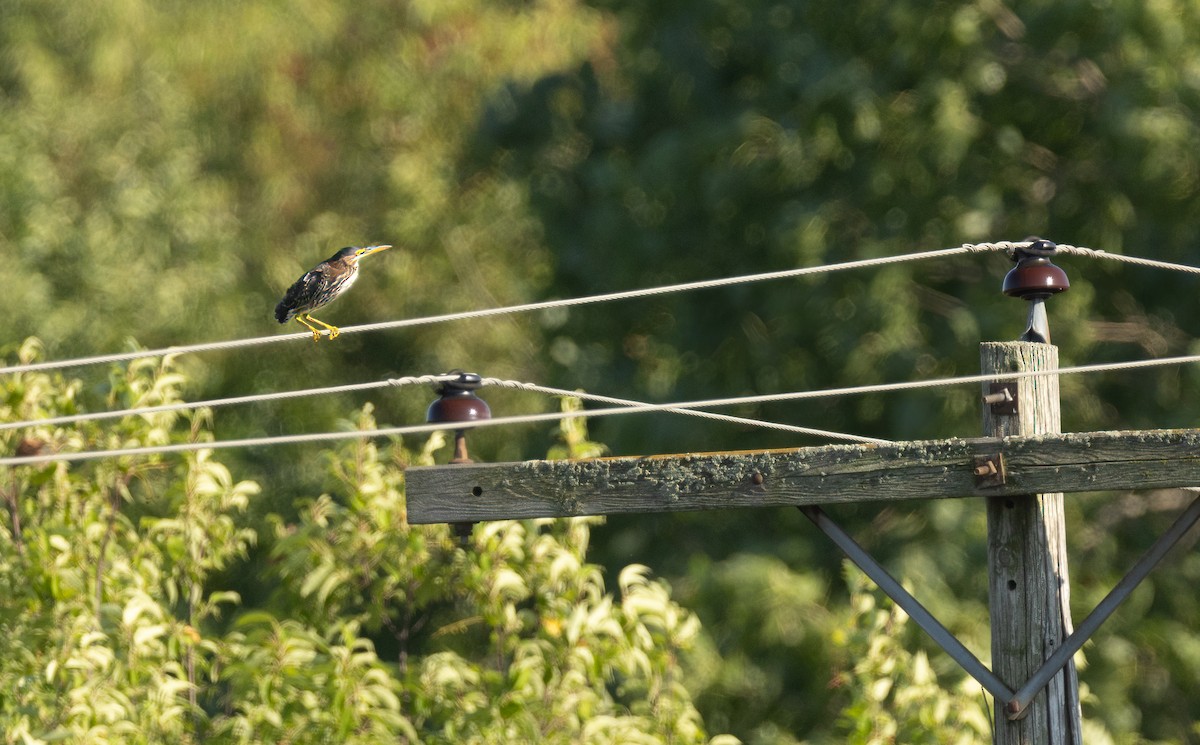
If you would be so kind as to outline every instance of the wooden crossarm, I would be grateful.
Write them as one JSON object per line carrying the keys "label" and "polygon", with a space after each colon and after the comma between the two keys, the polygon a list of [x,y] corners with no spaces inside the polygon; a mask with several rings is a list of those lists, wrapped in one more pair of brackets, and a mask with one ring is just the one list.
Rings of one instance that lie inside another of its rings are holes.
{"label": "wooden crossarm", "polygon": [[[1071,492],[1200,486],[1200,429],[1055,434],[1023,437],[959,439],[903,442],[886,445],[840,445],[792,449],[416,467],[407,469],[408,518],[411,524],[777,506],[821,505],[851,502],[996,496],[1050,492]],[[977,475],[976,468],[998,454],[1003,458],[1003,479]]]}

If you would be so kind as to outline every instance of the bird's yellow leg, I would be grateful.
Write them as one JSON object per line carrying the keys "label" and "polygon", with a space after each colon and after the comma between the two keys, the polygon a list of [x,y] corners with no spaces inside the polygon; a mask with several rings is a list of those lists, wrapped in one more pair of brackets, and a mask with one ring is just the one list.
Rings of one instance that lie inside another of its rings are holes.
{"label": "bird's yellow leg", "polygon": [[329,330],[329,339],[332,340],[338,337],[341,333],[339,328],[317,319],[310,314],[305,314],[306,319],[311,322],[319,325]]}
{"label": "bird's yellow leg", "polygon": [[307,314],[303,314],[295,316],[295,320],[305,326],[312,333],[314,342],[319,342],[321,334],[319,329],[312,325],[306,320]]}

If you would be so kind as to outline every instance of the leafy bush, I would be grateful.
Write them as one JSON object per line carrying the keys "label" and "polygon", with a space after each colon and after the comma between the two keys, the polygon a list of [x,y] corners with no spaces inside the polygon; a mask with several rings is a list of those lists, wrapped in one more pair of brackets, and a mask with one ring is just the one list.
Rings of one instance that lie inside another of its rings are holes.
{"label": "leafy bush", "polygon": [[[353,440],[325,454],[330,490],[302,504],[293,523],[276,516],[255,528],[246,508],[262,489],[253,482],[235,480],[207,449],[172,458],[129,458],[16,467],[9,472],[0,579],[4,651],[0,659],[0,720],[8,742],[155,743],[168,742],[259,743],[505,742],[700,743],[709,741],[684,681],[683,661],[700,628],[696,617],[673,601],[666,585],[639,565],[625,567],[612,594],[599,567],[586,561],[589,520],[498,522],[478,527],[468,546],[458,546],[446,526],[411,528],[404,519],[403,466],[430,462],[440,436],[414,454],[397,441]],[[210,437],[206,411],[126,417],[109,428],[83,422],[3,435],[8,451],[37,438],[48,449],[203,441]],[[32,372],[5,380],[1,420],[73,414],[79,383]],[[184,378],[165,360],[140,362],[112,374],[107,399],[116,406],[146,406],[176,401]],[[262,598],[244,598],[222,584],[225,571],[238,562],[276,590]],[[576,452],[592,449],[579,422],[565,424],[563,449]],[[247,563],[248,550],[269,537],[269,562]],[[375,423],[370,404],[359,411],[351,426],[371,430]],[[38,345],[30,341],[19,353],[22,360],[35,358]]]}

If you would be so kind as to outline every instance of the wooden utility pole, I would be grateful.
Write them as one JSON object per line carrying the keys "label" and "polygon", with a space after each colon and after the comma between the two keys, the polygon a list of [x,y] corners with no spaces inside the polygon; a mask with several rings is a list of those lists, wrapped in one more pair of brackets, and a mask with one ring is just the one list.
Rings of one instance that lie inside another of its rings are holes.
{"label": "wooden utility pole", "polygon": [[[408,519],[412,523],[447,522],[796,505],[995,698],[994,745],[1082,745],[1078,681],[1072,656],[1200,518],[1199,496],[1072,633],[1062,494],[1097,489],[1141,489],[1190,486],[1200,483],[1200,429],[1061,434],[1057,347],[1051,347],[1045,300],[1070,286],[1065,273],[1049,261],[1055,244],[1039,239],[1012,256],[1018,265],[1005,276],[1004,294],[1030,301],[1028,326],[1020,341],[982,344],[981,357],[984,382],[983,438],[773,450],[415,468],[407,469]],[[821,505],[850,502],[967,497],[987,499],[989,594],[993,665],[990,671],[821,509]]]}
{"label": "wooden utility pole", "polygon": [[[1014,689],[1026,682],[1072,631],[1062,492],[992,497],[987,500],[989,597],[992,641],[992,671]],[[1000,700],[995,707],[995,745],[1082,745],[1077,674],[1071,660],[1023,712],[1012,712]],[[984,435],[998,437],[1061,433],[1058,376],[1050,375],[1027,378],[1008,388],[1011,399],[983,405]],[[982,372],[1049,371],[1058,369],[1057,348],[1049,344],[1017,341],[981,344]],[[985,397],[1003,389],[996,385],[984,384]]]}
{"label": "wooden utility pole", "polygon": [[[985,384],[988,409],[984,425],[997,436],[933,441],[753,451],[412,467],[405,472],[409,523],[434,523],[797,505],[869,575],[890,580],[879,566],[830,521],[819,506],[843,503],[965,497],[989,500],[989,552],[994,672],[986,668],[895,581],[879,586],[910,613],[913,619],[996,699],[995,744],[1078,745],[1081,741],[1077,681],[1071,658],[1181,538],[1200,521],[1199,496],[1071,634],[1061,494],[1085,491],[1185,487],[1200,483],[1200,429],[1026,435],[1058,429],[1057,376],[1018,376],[1017,382]],[[984,346],[984,367],[990,376],[1000,370],[1055,371],[1057,351],[1045,343],[1012,342]],[[1011,385],[1008,395],[991,390],[993,385]]]}

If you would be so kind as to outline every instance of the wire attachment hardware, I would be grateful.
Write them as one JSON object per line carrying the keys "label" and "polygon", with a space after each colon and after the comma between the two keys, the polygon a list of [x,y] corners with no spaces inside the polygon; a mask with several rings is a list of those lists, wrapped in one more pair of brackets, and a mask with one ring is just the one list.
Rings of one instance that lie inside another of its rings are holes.
{"label": "wire attachment hardware", "polygon": [[1002,287],[1003,292],[1007,295],[1027,300],[1031,303],[1026,330],[1018,340],[1051,344],[1045,302],[1052,295],[1068,290],[1070,285],[1065,271],[1052,263],[1048,257],[1056,251],[1057,245],[1051,241],[1038,238],[1030,238],[1031,244],[1027,247],[1014,249],[1012,256],[1017,265],[1006,274]]}
{"label": "wire attachment hardware", "polygon": [[976,488],[991,488],[1005,485],[1007,481],[1007,473],[1002,452],[974,456],[972,463]]}
{"label": "wire attachment hardware", "polygon": [[992,413],[996,415],[1014,415],[1018,414],[1017,391],[1017,383],[1013,382],[994,382],[989,384],[989,393],[982,397],[983,403],[988,404],[991,408]]}
{"label": "wire attachment hardware", "polygon": [[[426,420],[431,423],[463,423],[491,419],[491,410],[487,403],[478,397],[474,392],[484,384],[481,376],[473,373],[459,372],[457,379],[441,381],[434,390],[440,395],[427,409]],[[474,461],[469,457],[466,441],[466,425],[455,429],[454,440],[454,453],[450,464],[470,464]],[[470,537],[474,522],[452,523],[454,532],[461,544],[466,544]]]}

